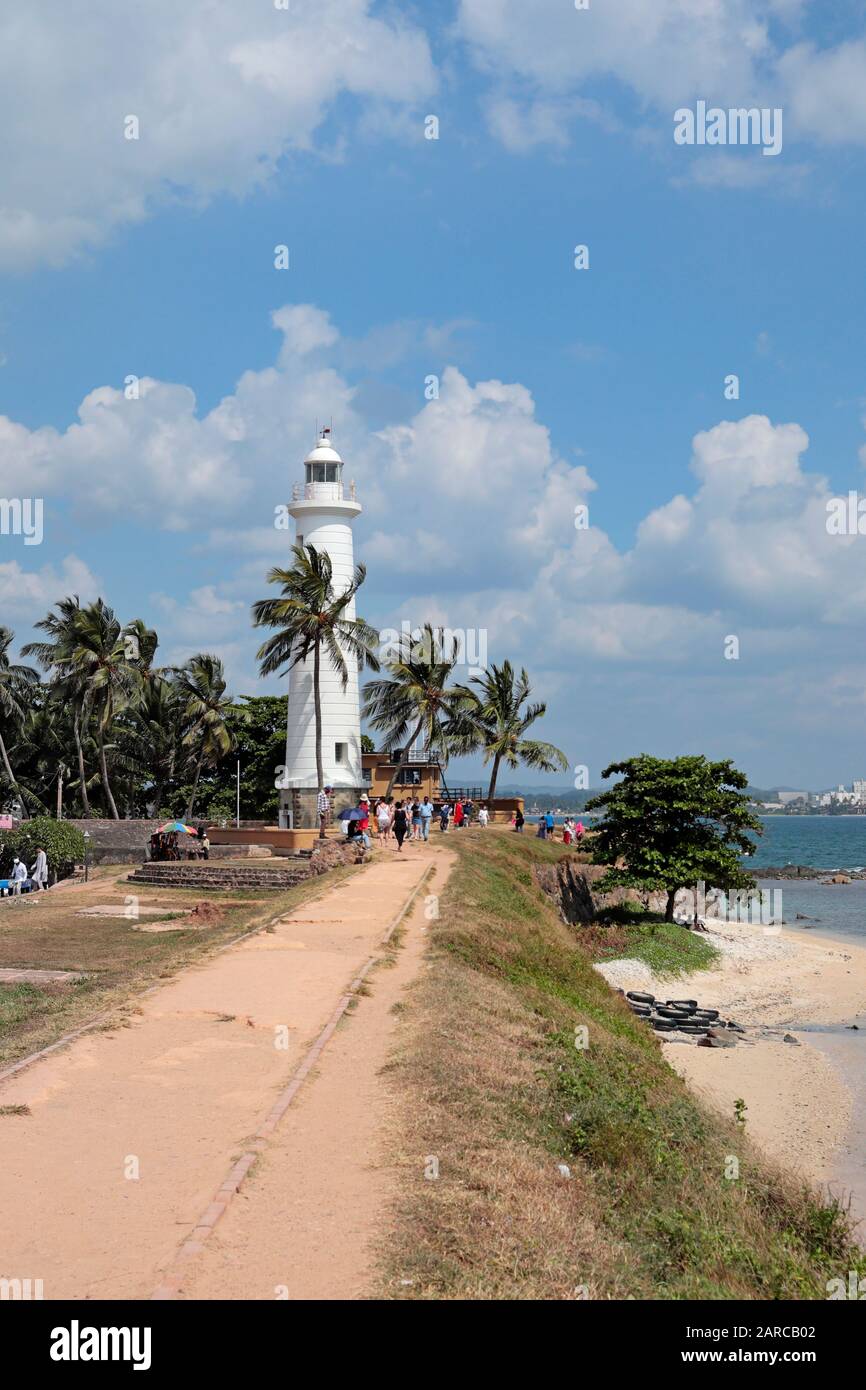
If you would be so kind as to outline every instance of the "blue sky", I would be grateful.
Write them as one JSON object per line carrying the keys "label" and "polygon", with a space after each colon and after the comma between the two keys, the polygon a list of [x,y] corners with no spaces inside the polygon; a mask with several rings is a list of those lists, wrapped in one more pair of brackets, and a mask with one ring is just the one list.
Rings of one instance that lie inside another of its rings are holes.
{"label": "blue sky", "polygon": [[[292,6],[152,2],[118,35],[101,0],[86,10],[0,20],[6,140],[0,221],[0,461],[3,496],[44,496],[47,529],[41,547],[0,536],[2,619],[25,641],[33,621],[67,589],[104,593],[125,617],[139,615],[159,628],[167,660],[205,647],[223,654],[235,690],[259,690],[247,613],[284,541],[269,524],[312,442],[316,416],[328,418],[365,506],[356,543],[370,570],[362,608],[374,623],[433,620],[486,631],[489,658],[525,662],[550,711],[544,730],[597,780],[606,761],[643,750],[734,755],[755,782],[818,786],[863,775],[863,537],[826,537],[825,498],[861,486],[864,434],[862,225],[866,52],[859,6],[779,0],[619,0],[579,13],[561,1],[476,0],[435,8],[292,0]],[[673,111],[697,102],[783,109],[783,152],[675,146]],[[153,383],[134,404],[121,396],[129,372]],[[590,532],[573,531],[573,505],[589,505]],[[123,141],[122,120],[138,113],[141,139]],[[590,270],[572,268],[575,244],[590,246]],[[291,269],[274,270],[273,248],[289,245]],[[740,400],[724,399],[726,374],[740,375]],[[424,400],[429,373],[443,381],[439,402]],[[740,637],[739,660],[722,657],[728,634]],[[424,139],[424,118],[438,116],[439,140]]]}

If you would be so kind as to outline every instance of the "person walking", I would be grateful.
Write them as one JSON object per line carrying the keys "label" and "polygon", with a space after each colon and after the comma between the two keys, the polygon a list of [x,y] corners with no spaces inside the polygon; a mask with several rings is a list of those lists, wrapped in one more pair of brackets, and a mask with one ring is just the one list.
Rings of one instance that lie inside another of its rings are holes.
{"label": "person walking", "polygon": [[488,825],[489,817],[488,808],[484,805],[482,805],[479,810],[478,815],[478,820],[479,826],[483,828]]}
{"label": "person walking", "polygon": [[460,829],[463,823],[464,812],[462,802],[458,799],[454,808],[453,818],[455,829]]}
{"label": "person walking", "polygon": [[516,833],[523,833],[525,818],[522,810],[518,808],[515,813],[514,822],[514,829]]}
{"label": "person walking", "polygon": [[390,831],[391,815],[391,811],[386,800],[380,798],[375,810],[375,817],[377,825],[379,837],[383,842],[387,841]]}
{"label": "person walking", "polygon": [[330,798],[333,788],[327,785],[324,789],[320,789],[317,798],[317,811],[319,819],[319,839],[325,839],[326,829],[330,816]]}
{"label": "person walking", "polygon": [[37,847],[36,860],[30,871],[30,875],[37,887],[39,891],[46,891],[48,884],[48,871],[47,858],[43,847]]}
{"label": "person walking", "polygon": [[464,827],[468,827],[471,823],[472,818],[474,811],[474,805],[471,798],[467,798],[463,805],[463,823]]}
{"label": "person walking", "polygon": [[433,806],[428,796],[425,795],[419,807],[419,811],[421,838],[425,841],[429,841],[430,826],[433,813]]}
{"label": "person walking", "polygon": [[23,884],[27,878],[27,869],[25,863],[15,856],[12,873],[13,892],[16,896],[21,894]]}
{"label": "person walking", "polygon": [[450,803],[446,800],[441,803],[439,814],[440,832],[445,834],[448,830],[451,813]]}
{"label": "person walking", "polygon": [[408,829],[408,821],[407,814],[403,806],[403,802],[398,802],[395,811],[393,828],[395,837],[398,845],[398,852],[402,852],[403,843]]}
{"label": "person walking", "polygon": [[206,829],[201,841],[202,853],[204,860],[209,860],[210,842],[209,838]]}
{"label": "person walking", "polygon": [[412,837],[415,840],[420,840],[421,836],[421,823],[420,804],[416,796],[413,800],[411,809]]}
{"label": "person walking", "polygon": [[555,829],[555,818],[552,812],[548,812],[545,816],[545,823],[547,836],[552,837]]}

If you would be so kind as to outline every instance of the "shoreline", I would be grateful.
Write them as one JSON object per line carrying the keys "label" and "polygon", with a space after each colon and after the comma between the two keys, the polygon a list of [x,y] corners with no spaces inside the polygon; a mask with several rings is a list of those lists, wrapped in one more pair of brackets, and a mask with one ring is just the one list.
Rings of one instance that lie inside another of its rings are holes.
{"label": "shoreline", "polygon": [[[866,949],[836,935],[804,936],[779,927],[707,919],[705,938],[722,953],[715,967],[683,977],[656,976],[641,960],[616,960],[596,966],[612,985],[673,998],[687,991],[704,1006],[714,1007],[746,1028],[734,1048],[704,1048],[684,1039],[661,1039],[666,1059],[701,1097],[730,1117],[737,1099],[746,1101],[747,1133],[769,1156],[808,1181],[850,1201],[855,1218],[866,1221]],[[865,1223],[857,1237],[866,1238]]]}

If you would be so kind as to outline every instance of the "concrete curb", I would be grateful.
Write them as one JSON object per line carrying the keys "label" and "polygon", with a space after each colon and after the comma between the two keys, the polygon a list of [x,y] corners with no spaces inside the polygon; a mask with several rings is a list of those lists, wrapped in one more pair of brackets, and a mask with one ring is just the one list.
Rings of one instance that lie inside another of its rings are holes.
{"label": "concrete curb", "polygon": [[[367,960],[353,980],[328,1021],[255,1132],[251,1145],[232,1167],[210,1203],[178,1250],[171,1265],[164,1273],[161,1281],[151,1296],[152,1301],[172,1300],[179,1294],[188,1265],[203,1250],[205,1242],[239,1190],[256,1160],[266,1147],[266,1141],[274,1132],[310,1073],[316,1065],[367,974],[383,957],[375,953]],[[387,928],[381,940],[382,947],[388,946],[395,932],[435,869],[432,863],[425,871]]]}

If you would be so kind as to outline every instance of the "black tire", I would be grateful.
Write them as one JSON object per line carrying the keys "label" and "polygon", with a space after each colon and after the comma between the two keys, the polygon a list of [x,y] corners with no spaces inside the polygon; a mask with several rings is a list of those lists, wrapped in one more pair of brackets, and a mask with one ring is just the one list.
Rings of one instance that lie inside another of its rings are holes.
{"label": "black tire", "polygon": [[715,1022],[719,1017],[719,1011],[712,1009],[699,1009],[694,1013],[694,1018],[698,1021]]}
{"label": "black tire", "polygon": [[635,991],[629,991],[625,994],[627,999],[636,1003],[652,1005],[655,1001],[655,996],[651,994]]}
{"label": "black tire", "polygon": [[642,1017],[649,1017],[653,1011],[649,1005],[636,1005],[632,1004],[631,1007],[632,1012],[637,1016]]}
{"label": "black tire", "polygon": [[708,1032],[711,1024],[690,1023],[682,1024],[680,1031],[690,1034],[705,1034]]}
{"label": "black tire", "polygon": [[668,1006],[657,1006],[656,1013],[662,1018],[677,1021],[683,1021],[690,1017],[689,1013],[683,1010],[678,1010]]}
{"label": "black tire", "polygon": [[653,1018],[650,1020],[653,1028],[658,1031],[669,1032],[675,1031],[675,1024],[666,1019]]}
{"label": "black tire", "polygon": [[689,1012],[693,1011],[699,1007],[696,1000],[668,1000],[666,1006],[679,1009]]}

